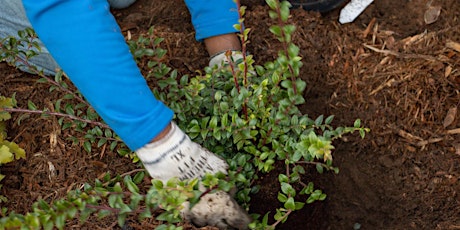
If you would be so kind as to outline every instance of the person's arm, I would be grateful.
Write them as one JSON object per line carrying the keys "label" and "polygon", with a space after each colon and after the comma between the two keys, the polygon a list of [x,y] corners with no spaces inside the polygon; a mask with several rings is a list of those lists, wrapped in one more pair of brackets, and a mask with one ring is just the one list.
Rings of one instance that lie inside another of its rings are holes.
{"label": "person's arm", "polygon": [[192,23],[196,33],[195,38],[199,41],[203,41],[210,56],[213,56],[220,52],[228,50],[241,50],[240,40],[236,34],[238,32],[233,26],[238,23],[239,18],[236,3],[232,0],[184,0],[187,6],[191,15]]}
{"label": "person's arm", "polygon": [[110,12],[107,0],[49,0],[45,1],[29,0],[23,0],[24,7],[32,26],[51,54],[84,96],[104,120],[122,139],[131,150],[136,150],[148,143],[170,124],[173,114],[171,110],[155,98],[138,68],[131,54],[118,25]]}
{"label": "person's arm", "polygon": [[225,34],[229,34],[238,32],[233,26],[238,23],[238,17],[239,19],[236,3],[232,0],[184,0],[187,6],[191,15],[191,19],[196,33],[195,37],[198,41],[202,41],[206,38],[212,37]]}

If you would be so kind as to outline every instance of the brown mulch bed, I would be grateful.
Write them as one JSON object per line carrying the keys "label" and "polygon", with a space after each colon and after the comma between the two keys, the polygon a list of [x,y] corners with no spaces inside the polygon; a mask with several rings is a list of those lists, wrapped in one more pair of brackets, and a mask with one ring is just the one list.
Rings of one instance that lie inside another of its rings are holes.
{"label": "brown mulch bed", "polygon": [[[317,186],[329,195],[326,201],[313,204],[294,214],[278,229],[351,229],[360,225],[362,229],[460,229],[460,209],[458,193],[460,189],[460,118],[452,112],[460,105],[460,22],[460,2],[456,0],[416,0],[408,1],[376,0],[354,23],[342,25],[337,22],[339,10],[323,15],[298,9],[293,10],[290,22],[298,27],[293,41],[300,46],[303,59],[302,78],[307,82],[306,103],[301,110],[313,117],[320,115],[335,115],[334,125],[351,125],[359,117],[371,131],[364,140],[352,135],[337,143],[333,156],[341,172],[337,175],[329,173],[319,176],[313,170],[311,176]],[[95,149],[91,154],[86,153],[82,146],[74,145],[66,138],[74,134],[72,130],[61,131],[55,119],[45,119],[33,115],[17,124],[18,115],[8,123],[9,139],[16,142],[27,151],[27,159],[2,166],[1,172],[6,175],[1,193],[6,195],[10,201],[1,205],[21,213],[28,211],[32,203],[41,198],[51,201],[65,196],[68,191],[100,177],[108,170],[113,175],[129,172],[140,167],[108,150]],[[154,26],[156,35],[165,39],[161,46],[168,51],[164,63],[179,70],[179,74],[190,74],[207,65],[208,57],[202,44],[196,42],[187,9],[183,1],[154,1],[140,0],[128,9],[113,11],[126,35],[130,34],[135,38]],[[280,44],[267,30],[274,23],[269,19],[267,7],[257,0],[241,1],[248,6],[245,25],[251,29],[249,50],[259,64],[274,59]],[[47,85],[36,83],[37,77],[22,73],[0,62],[0,94],[8,96],[16,93],[19,106],[26,107],[29,99],[41,107],[46,106],[59,96],[57,92],[49,93]],[[252,198],[251,212],[263,214],[269,211],[273,214],[278,205],[274,188],[278,188],[277,181],[268,175],[260,181],[261,191]],[[91,221],[82,226],[77,222],[68,224],[68,228],[81,229],[117,229],[115,217]],[[423,19],[429,3],[442,9],[438,21],[427,25]],[[152,219],[139,224],[133,220],[127,224],[133,229],[153,228],[156,224]],[[49,170],[55,168],[54,174]]]}

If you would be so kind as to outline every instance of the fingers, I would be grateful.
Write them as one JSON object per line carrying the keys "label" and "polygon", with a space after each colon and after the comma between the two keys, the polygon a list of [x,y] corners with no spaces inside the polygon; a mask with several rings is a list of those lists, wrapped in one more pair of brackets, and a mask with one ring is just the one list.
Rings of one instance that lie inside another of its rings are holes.
{"label": "fingers", "polygon": [[252,220],[245,210],[241,208],[235,200],[227,193],[223,191],[218,191],[213,193],[209,193],[203,196],[199,202],[187,213],[186,213],[184,217],[199,227],[210,226],[214,226],[220,229],[248,229],[248,225]]}
{"label": "fingers", "polygon": [[213,67],[217,65],[218,68],[227,65],[231,62],[235,62],[243,58],[243,56],[241,53],[241,51],[231,51],[230,57],[226,56],[228,55],[227,52],[222,52],[216,55],[211,58],[209,63],[209,67]]}

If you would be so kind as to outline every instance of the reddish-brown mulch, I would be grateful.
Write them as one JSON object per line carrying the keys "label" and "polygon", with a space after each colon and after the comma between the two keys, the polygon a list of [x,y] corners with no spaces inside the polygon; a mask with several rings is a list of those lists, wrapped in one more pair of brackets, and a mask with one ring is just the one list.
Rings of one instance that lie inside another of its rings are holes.
{"label": "reddish-brown mulch", "polygon": [[[407,1],[377,0],[354,23],[342,25],[337,22],[339,10],[324,15],[299,9],[293,10],[290,22],[298,27],[293,41],[300,46],[303,59],[302,77],[308,84],[304,96],[308,102],[301,109],[312,117],[335,114],[334,125],[352,125],[357,117],[372,131],[362,140],[355,136],[348,136],[345,140],[335,143],[335,165],[341,169],[339,174],[326,173],[320,176],[313,169],[309,177],[328,194],[326,201],[313,204],[294,214],[278,229],[351,229],[360,225],[362,229],[460,229],[460,209],[458,192],[460,188],[460,159],[459,116],[455,113],[452,122],[446,122],[449,111],[458,108],[460,101],[460,32],[459,28],[460,4],[458,0],[417,0]],[[14,121],[20,117],[16,114],[8,126],[9,138],[27,150],[27,159],[2,166],[1,172],[6,175],[1,193],[6,195],[10,201],[2,205],[21,213],[26,212],[37,199],[42,198],[51,201],[65,196],[67,192],[95,179],[109,171],[114,175],[128,172],[140,167],[106,149],[95,149],[92,154],[86,153],[81,146],[72,145],[67,138],[73,134],[72,130],[61,131],[55,119],[44,119],[34,115],[19,124]],[[194,41],[194,33],[184,1],[154,1],[140,0],[129,9],[113,11],[126,35],[138,36],[154,26],[156,35],[165,39],[161,46],[169,52],[163,62],[178,70],[180,74],[191,74],[207,65],[208,59],[203,45]],[[267,6],[258,0],[249,0],[241,2],[248,7],[245,25],[251,29],[249,51],[260,65],[276,56],[280,44],[267,30],[274,23],[269,19]],[[1,95],[9,96],[16,92],[19,105],[26,108],[28,99],[43,108],[59,96],[56,92],[49,93],[47,85],[36,83],[37,77],[26,74],[0,63]],[[251,212],[263,214],[278,207],[273,175],[267,175],[260,181],[261,191],[252,198]],[[98,221],[94,220],[82,226],[77,222],[68,224],[68,228],[83,229],[117,229],[115,217]],[[442,8],[438,21],[428,25],[424,21],[424,15],[430,4]],[[129,226],[134,229],[153,228],[156,223],[152,220],[142,223],[129,221]],[[56,170],[54,174],[49,170],[52,165]]]}

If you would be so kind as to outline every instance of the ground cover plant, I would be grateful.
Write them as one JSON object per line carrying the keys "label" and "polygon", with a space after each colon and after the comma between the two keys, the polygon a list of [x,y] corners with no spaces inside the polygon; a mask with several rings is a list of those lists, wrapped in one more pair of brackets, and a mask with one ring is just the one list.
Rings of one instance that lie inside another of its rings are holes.
{"label": "ground cover plant", "polygon": [[[316,202],[290,214],[288,220],[276,229],[296,229],[300,226],[307,226],[311,229],[348,229],[353,228],[376,229],[451,229],[458,226],[457,184],[459,158],[456,152],[458,116],[453,112],[458,105],[458,52],[455,48],[459,40],[458,27],[459,1],[429,1],[421,0],[397,2],[383,0],[374,2],[353,24],[341,25],[336,22],[338,11],[325,15],[293,9],[288,23],[297,25],[292,38],[298,49],[304,66],[300,68],[301,78],[307,82],[303,95],[309,106],[299,106],[299,110],[315,118],[322,114],[335,114],[333,125],[352,124],[358,116],[373,131],[361,140],[356,134],[334,142],[334,165],[340,168],[340,174],[326,173],[319,177],[314,166],[306,172],[305,179],[314,181],[328,196],[323,202]],[[32,114],[19,125],[20,113],[12,113],[12,118],[7,121],[8,139],[26,150],[27,160],[18,160],[0,166],[4,175],[2,193],[9,199],[1,205],[22,213],[27,212],[36,200],[43,199],[49,202],[63,198],[70,191],[98,178],[103,181],[107,170],[113,175],[136,175],[139,168],[128,158],[121,158],[107,147],[92,146],[91,155],[85,151],[83,137],[75,146],[67,137],[83,135],[72,129],[61,130],[58,119]],[[158,45],[167,51],[160,61],[177,71],[178,76],[195,76],[194,71],[208,65],[204,48],[193,40],[193,32],[182,1],[153,3],[141,0],[130,9],[114,12],[128,40],[136,40],[141,35],[148,37],[148,30],[154,24],[154,36],[165,40]],[[268,6],[256,1],[247,1],[245,22],[248,28],[252,28],[248,50],[258,65],[274,60],[282,46],[268,29],[274,22],[268,16]],[[28,100],[34,102],[36,108],[52,108],[48,102],[64,96],[61,90],[48,91],[50,84],[36,84],[37,78],[0,64],[3,76],[1,94],[7,96],[15,95],[19,108],[28,108]],[[273,215],[280,206],[277,195],[279,184],[277,175],[285,169],[284,161],[258,180],[259,192],[251,197],[250,212],[263,215],[270,210],[269,222],[273,223]],[[83,226],[77,221],[67,222],[67,229],[117,229],[117,219],[112,215],[100,220],[92,216]],[[162,223],[150,218],[138,222],[137,218],[127,217],[126,226],[136,229],[152,228]],[[423,17],[429,6],[440,6],[442,10],[438,20],[431,24],[425,24]],[[146,191],[151,182],[137,184],[141,191]],[[146,62],[140,64],[147,77],[149,70]],[[149,83],[155,86],[155,78],[151,76]],[[189,225],[183,225],[188,229],[195,229]]]}

